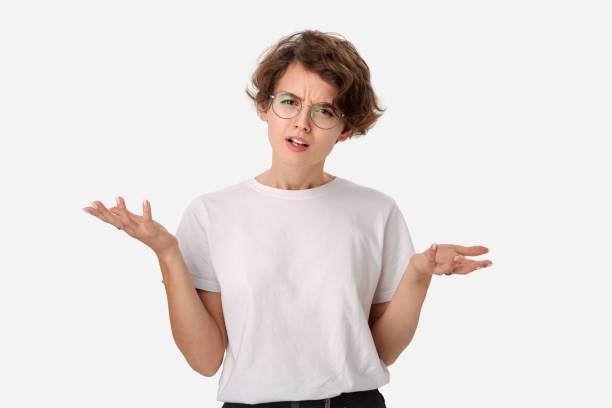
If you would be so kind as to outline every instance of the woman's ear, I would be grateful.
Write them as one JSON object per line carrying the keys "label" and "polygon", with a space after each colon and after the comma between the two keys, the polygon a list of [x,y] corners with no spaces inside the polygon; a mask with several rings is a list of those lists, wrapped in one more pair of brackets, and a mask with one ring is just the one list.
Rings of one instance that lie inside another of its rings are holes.
{"label": "woman's ear", "polygon": [[336,142],[336,143],[339,141],[343,141],[350,137],[352,135],[353,131],[353,129],[349,128],[348,129],[340,134]]}
{"label": "woman's ear", "polygon": [[261,120],[267,122],[268,120],[268,113],[266,107],[265,108],[264,104],[259,104],[258,107],[258,114]]}

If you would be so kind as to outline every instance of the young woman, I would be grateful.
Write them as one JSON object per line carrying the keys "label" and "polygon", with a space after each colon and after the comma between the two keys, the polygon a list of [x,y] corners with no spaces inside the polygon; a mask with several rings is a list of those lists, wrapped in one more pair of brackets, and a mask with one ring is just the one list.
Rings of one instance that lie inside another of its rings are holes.
{"label": "young woman", "polygon": [[227,408],[246,406],[271,407],[385,407],[384,398],[377,388],[389,382],[388,365],[392,364],[412,339],[432,275],[466,274],[491,262],[465,259],[489,251],[483,246],[433,245],[423,253],[416,253],[406,223],[396,201],[386,194],[324,171],[325,160],[336,144],[366,133],[382,113],[371,85],[369,69],[352,44],[338,35],[309,30],[284,37],[264,55],[252,79],[255,91],[246,90],[267,125],[272,154],[271,166],[267,171],[223,189],[199,195],[188,204],[174,237],[152,218],[149,202],[143,203],[143,217],[128,211],[122,198],[108,211],[99,200],[86,210],[152,247],[158,256],[167,293],[172,332],[177,345],[192,368],[206,376],[213,376],[224,362],[216,398]]}

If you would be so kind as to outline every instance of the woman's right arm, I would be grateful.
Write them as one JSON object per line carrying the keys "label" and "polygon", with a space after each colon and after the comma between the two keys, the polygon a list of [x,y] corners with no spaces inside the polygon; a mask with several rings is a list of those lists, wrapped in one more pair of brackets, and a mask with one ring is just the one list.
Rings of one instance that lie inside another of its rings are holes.
{"label": "woman's right arm", "polygon": [[[211,377],[217,372],[222,363],[227,344],[227,338],[222,333],[223,315],[218,313],[220,309],[208,311],[203,300],[196,290],[177,244],[169,249],[157,254],[167,295],[170,321],[172,333],[176,344],[190,366],[196,371],[204,376]],[[220,295],[215,294],[218,298],[220,302]]]}
{"label": "woman's right arm", "polygon": [[151,205],[148,201],[143,202],[143,216],[128,211],[122,197],[117,197],[117,206],[107,209],[101,201],[92,201],[92,206],[83,208],[88,213],[97,217],[103,221],[121,229],[129,235],[139,240],[151,248],[158,257],[167,294],[170,320],[173,337],[179,349],[193,369],[205,376],[213,376],[218,370],[222,362],[227,342],[227,338],[221,304],[221,296],[217,293],[204,291],[206,295],[199,295],[195,288],[179,248],[177,239],[160,224],[152,219]]}

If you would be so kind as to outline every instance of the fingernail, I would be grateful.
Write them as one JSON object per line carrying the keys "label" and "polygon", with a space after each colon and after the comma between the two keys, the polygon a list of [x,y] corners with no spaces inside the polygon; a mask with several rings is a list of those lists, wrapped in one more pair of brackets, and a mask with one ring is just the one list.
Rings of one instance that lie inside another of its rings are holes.
{"label": "fingernail", "polygon": [[437,249],[437,245],[435,242],[432,246],[432,250],[436,251],[435,250]]}
{"label": "fingernail", "polygon": [[145,199],[143,202],[143,203],[146,208],[149,204],[148,200]]}
{"label": "fingernail", "polygon": [[91,202],[92,206],[97,209],[99,209],[98,205],[94,202]]}
{"label": "fingernail", "polygon": [[116,196],[116,199],[117,205],[120,205],[120,201],[118,196]]}
{"label": "fingernail", "polygon": [[92,214],[88,211],[87,210],[86,206],[85,208],[82,208],[83,211],[91,215]]}
{"label": "fingernail", "polygon": [[460,260],[460,256],[458,255],[453,258],[455,262],[456,262]]}

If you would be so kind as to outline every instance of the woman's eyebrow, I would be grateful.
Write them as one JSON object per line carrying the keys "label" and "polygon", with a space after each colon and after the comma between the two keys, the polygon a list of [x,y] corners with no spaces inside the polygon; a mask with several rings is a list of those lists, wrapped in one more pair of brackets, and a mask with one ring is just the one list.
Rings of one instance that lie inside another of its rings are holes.
{"label": "woman's eyebrow", "polygon": [[[298,95],[294,92],[288,91],[283,91],[281,92],[286,92],[291,94],[295,96],[301,100],[302,102],[304,99],[304,98]],[[333,105],[333,103],[326,100],[320,100],[316,102],[315,101],[315,105],[317,103],[326,103],[332,105]]]}

